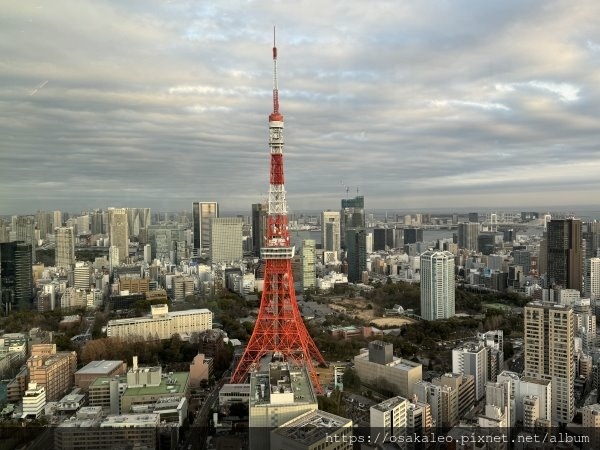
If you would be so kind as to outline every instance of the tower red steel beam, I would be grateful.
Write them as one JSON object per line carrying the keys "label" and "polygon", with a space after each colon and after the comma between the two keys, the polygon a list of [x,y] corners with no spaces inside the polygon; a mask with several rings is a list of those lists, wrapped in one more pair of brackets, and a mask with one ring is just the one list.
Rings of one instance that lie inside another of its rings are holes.
{"label": "tower red steel beam", "polygon": [[273,62],[273,111],[269,116],[270,180],[269,190],[266,246],[261,249],[261,256],[265,261],[264,284],[259,312],[252,335],[244,353],[231,379],[232,384],[244,382],[250,371],[258,370],[261,358],[275,353],[280,354],[292,365],[306,365],[315,391],[321,394],[322,390],[313,362],[325,364],[324,359],[308,332],[299,311],[295,295],[291,264],[294,253],[290,240],[284,182],[283,150],[284,144],[283,137],[284,119],[279,110],[279,100],[277,80],[277,50],[274,31]]}

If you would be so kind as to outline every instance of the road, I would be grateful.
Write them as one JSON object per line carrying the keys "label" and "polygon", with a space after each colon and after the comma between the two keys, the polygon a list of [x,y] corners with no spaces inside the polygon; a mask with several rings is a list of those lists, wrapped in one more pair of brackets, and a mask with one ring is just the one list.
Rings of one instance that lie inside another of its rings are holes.
{"label": "road", "polygon": [[206,447],[206,439],[208,435],[208,427],[211,409],[218,399],[218,395],[221,388],[225,381],[224,378],[220,383],[216,384],[207,397],[201,408],[198,411],[193,423],[190,427],[190,431],[181,448],[190,450],[205,449]]}

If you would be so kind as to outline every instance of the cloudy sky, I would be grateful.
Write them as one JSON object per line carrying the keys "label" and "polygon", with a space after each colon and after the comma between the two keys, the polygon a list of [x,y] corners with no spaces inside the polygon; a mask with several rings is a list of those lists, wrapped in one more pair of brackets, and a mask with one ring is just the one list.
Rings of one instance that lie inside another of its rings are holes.
{"label": "cloudy sky", "polygon": [[339,199],[360,189],[369,208],[507,207],[596,204],[600,180],[600,2],[571,0],[435,1],[240,1],[10,0],[3,3],[0,25],[0,214],[29,213],[39,209],[76,211],[105,206],[143,206],[172,211],[190,209],[193,201],[219,200],[222,210],[250,209],[250,204],[264,200],[268,189],[268,115],[272,108],[272,28],[276,24],[281,110],[285,117],[286,184],[290,210],[339,208]]}

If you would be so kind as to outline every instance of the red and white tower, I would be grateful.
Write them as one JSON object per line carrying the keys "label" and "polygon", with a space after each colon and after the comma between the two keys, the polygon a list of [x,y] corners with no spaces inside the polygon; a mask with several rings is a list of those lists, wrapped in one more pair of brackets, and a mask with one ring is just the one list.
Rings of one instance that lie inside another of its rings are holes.
{"label": "red and white tower", "polygon": [[276,353],[282,355],[288,362],[298,365],[305,364],[310,374],[314,388],[318,393],[322,391],[313,363],[326,363],[307,330],[300,314],[296,300],[291,265],[294,249],[291,245],[288,227],[287,206],[285,195],[283,161],[283,136],[284,120],[279,111],[277,76],[277,51],[274,34],[273,59],[273,111],[269,116],[270,175],[266,245],[261,250],[261,256],[265,261],[264,284],[259,312],[252,335],[244,353],[231,379],[232,383],[243,383],[249,372],[258,369],[260,361],[263,357]]}

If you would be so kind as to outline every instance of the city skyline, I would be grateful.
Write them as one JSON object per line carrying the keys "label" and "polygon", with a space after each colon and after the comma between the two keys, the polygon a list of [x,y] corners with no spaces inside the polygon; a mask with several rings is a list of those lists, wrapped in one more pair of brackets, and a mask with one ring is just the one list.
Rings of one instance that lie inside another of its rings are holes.
{"label": "city skyline", "polygon": [[280,95],[289,130],[286,134],[286,184],[291,211],[339,208],[339,200],[360,190],[368,209],[498,208],[505,207],[546,209],[554,205],[589,205],[600,183],[594,176],[600,164],[595,147],[600,131],[596,124],[600,54],[600,34],[594,25],[600,6],[592,2],[538,2],[465,3],[420,2],[411,6],[379,1],[366,10],[364,3],[324,4],[308,1],[291,5],[267,2],[204,5],[175,1],[138,4],[86,2],[16,3],[6,6],[1,22],[0,121],[3,161],[0,180],[1,214],[20,214],[50,209],[75,211],[111,205],[141,205],[164,211],[190,210],[190,204],[202,197],[219,201],[224,211],[245,210],[267,198],[269,165],[265,110],[270,106],[271,78],[267,64],[272,25],[277,25],[280,69]]}

